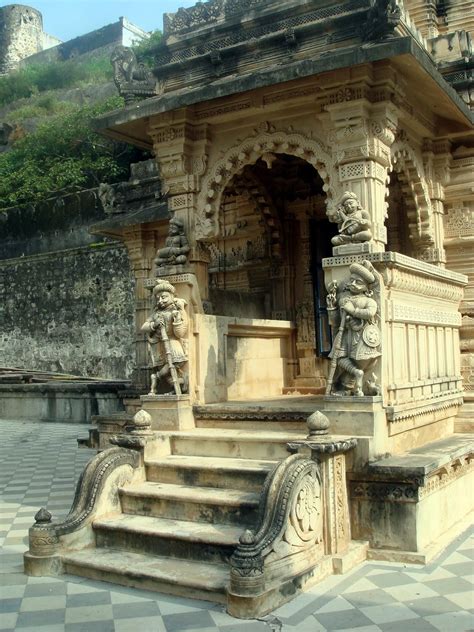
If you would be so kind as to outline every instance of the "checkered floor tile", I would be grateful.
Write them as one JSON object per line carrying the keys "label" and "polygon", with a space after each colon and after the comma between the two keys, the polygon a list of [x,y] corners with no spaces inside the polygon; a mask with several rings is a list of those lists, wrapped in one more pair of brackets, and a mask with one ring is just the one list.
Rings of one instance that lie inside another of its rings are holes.
{"label": "checkered floor tile", "polygon": [[410,565],[368,562],[344,576],[332,576],[270,615],[257,620],[243,621],[229,617],[220,605],[168,596],[70,576],[27,578],[22,571],[22,554],[27,548],[27,533],[36,512],[41,506],[47,507],[56,518],[66,515],[71,504],[76,481],[85,463],[93,456],[90,451],[77,448],[76,438],[87,434],[85,426],[0,420],[3,442],[0,448],[0,490],[2,497],[0,504],[0,631],[45,632],[283,632],[326,632],[340,630],[363,632],[474,632],[474,596],[473,592],[474,560],[473,533],[464,533],[434,562],[425,567]]}

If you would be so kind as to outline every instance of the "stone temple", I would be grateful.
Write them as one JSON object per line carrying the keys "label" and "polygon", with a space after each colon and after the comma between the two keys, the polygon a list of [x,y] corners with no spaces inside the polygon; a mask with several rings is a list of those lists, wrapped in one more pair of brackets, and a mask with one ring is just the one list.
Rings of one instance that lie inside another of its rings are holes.
{"label": "stone temple", "polygon": [[127,105],[97,120],[98,132],[153,151],[161,180],[146,177],[128,190],[105,186],[102,195],[111,213],[93,231],[124,242],[135,275],[136,365],[133,386],[124,398],[124,412],[98,418],[87,443],[100,450],[83,472],[69,517],[57,523],[44,508],[36,515],[24,564],[30,575],[73,574],[224,603],[232,616],[250,618],[265,614],[330,573],[343,573],[367,558],[425,564],[466,526],[472,505],[473,261],[474,221],[472,93],[472,16],[468,3],[413,0],[211,0],[165,16],[164,39],[156,49],[153,73],[138,63],[132,50],[120,46],[112,55],[116,83]]}

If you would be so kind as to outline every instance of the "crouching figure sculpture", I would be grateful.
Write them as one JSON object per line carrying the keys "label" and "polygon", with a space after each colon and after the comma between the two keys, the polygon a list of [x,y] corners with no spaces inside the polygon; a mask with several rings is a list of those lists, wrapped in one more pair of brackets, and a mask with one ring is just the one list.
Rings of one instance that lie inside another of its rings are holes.
{"label": "crouching figure sculpture", "polygon": [[154,309],[141,328],[147,335],[152,368],[150,395],[156,395],[159,381],[165,381],[173,390],[164,394],[180,395],[188,389],[187,363],[188,359],[187,345],[188,323],[188,317],[185,309],[187,301],[175,297],[175,287],[166,280],[159,280],[152,291],[155,302]]}
{"label": "crouching figure sculpture", "polygon": [[377,359],[381,356],[380,345],[381,339],[379,325],[379,303],[373,298],[374,292],[379,296],[378,276],[371,263],[365,259],[361,264],[355,263],[350,266],[350,278],[340,291],[336,281],[328,288],[327,305],[330,322],[335,334],[333,346],[329,355],[331,362],[327,384],[326,395],[350,395],[359,396],[379,394],[380,388],[376,383],[376,376],[372,372],[370,380],[363,380],[369,371],[373,371]]}

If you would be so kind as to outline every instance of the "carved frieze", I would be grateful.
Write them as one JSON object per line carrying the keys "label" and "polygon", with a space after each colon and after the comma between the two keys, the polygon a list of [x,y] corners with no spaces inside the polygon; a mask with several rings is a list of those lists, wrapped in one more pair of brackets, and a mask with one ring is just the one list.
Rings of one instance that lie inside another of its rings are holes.
{"label": "carved frieze", "polygon": [[454,481],[468,474],[474,467],[474,454],[469,454],[453,460],[425,477],[409,475],[410,481],[406,482],[357,481],[351,481],[349,485],[350,497],[354,500],[359,500],[398,503],[416,503],[435,492],[450,484]]}
{"label": "carved frieze", "polygon": [[175,13],[168,13],[163,16],[164,29],[165,35],[176,33],[216,22],[219,17],[223,16],[223,8],[226,0],[209,0],[206,2],[199,2],[195,5],[189,8],[181,8]]}
{"label": "carved frieze", "polygon": [[465,237],[469,235],[474,235],[474,209],[460,206],[462,207],[457,207],[451,208],[447,211],[444,223],[444,232],[446,238],[458,238]]}
{"label": "carved frieze", "polygon": [[461,326],[461,314],[456,311],[446,311],[423,308],[412,304],[403,304],[389,300],[386,304],[386,317],[387,321],[410,322],[421,324],[427,324],[440,325],[457,328]]}
{"label": "carved frieze", "polygon": [[404,291],[410,294],[419,295],[458,302],[462,299],[463,293],[463,283],[461,286],[457,283],[450,283],[449,274],[447,280],[442,280],[428,277],[423,274],[423,262],[419,262],[419,273],[390,267],[384,269],[382,273],[384,283],[386,288],[400,291]]}

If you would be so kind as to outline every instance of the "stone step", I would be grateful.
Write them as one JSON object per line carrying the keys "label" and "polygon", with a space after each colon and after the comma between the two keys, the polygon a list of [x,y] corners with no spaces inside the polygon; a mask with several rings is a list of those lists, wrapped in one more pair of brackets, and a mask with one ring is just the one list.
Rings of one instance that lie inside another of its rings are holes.
{"label": "stone step", "polygon": [[263,433],[274,432],[299,432],[303,433],[308,432],[306,422],[299,419],[284,421],[269,421],[247,419],[243,420],[224,419],[200,418],[195,420],[195,428],[213,428],[233,430],[256,430]]}
{"label": "stone step", "polygon": [[286,445],[289,442],[305,438],[307,433],[295,432],[276,432],[266,433],[258,431],[242,430],[231,430],[211,428],[207,429],[197,429],[190,431],[172,432],[168,433],[170,438],[171,453],[180,455],[255,459],[262,460],[280,460],[288,456]]}
{"label": "stone step", "polygon": [[278,461],[249,459],[228,458],[197,456],[170,455],[164,458],[145,461],[147,481],[178,484],[195,485],[203,487],[238,489],[255,492],[260,490],[268,473],[274,468]]}
{"label": "stone step", "polygon": [[69,553],[64,556],[65,572],[92,579],[180,596],[208,600],[225,603],[225,587],[229,580],[229,568],[227,564],[214,564],[139,554],[130,552],[98,548]]}
{"label": "stone step", "polygon": [[107,518],[94,521],[93,526],[96,533],[96,543],[97,547],[122,550],[153,555],[217,563],[225,562],[232,553],[244,528],[225,524],[212,524],[124,514],[113,518]]}
{"label": "stone step", "polygon": [[[273,401],[271,405],[240,403],[228,403],[201,405],[192,406],[196,428],[212,428],[259,431],[268,434],[268,432],[307,432],[306,420],[310,414],[314,412],[315,408],[314,398],[310,400],[305,398],[283,397]],[[323,402],[319,402],[319,408],[322,408]],[[292,408],[296,401],[296,409]]]}
{"label": "stone step", "polygon": [[123,487],[119,490],[123,512],[128,514],[180,520],[193,521],[203,523],[240,525],[243,529],[255,526],[258,508],[259,494],[255,492],[248,492],[230,489],[212,489],[208,487],[200,487],[152,482],[144,482]]}

